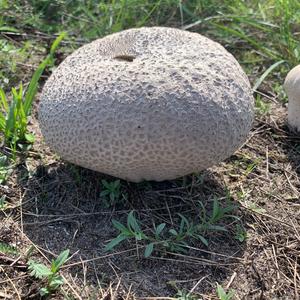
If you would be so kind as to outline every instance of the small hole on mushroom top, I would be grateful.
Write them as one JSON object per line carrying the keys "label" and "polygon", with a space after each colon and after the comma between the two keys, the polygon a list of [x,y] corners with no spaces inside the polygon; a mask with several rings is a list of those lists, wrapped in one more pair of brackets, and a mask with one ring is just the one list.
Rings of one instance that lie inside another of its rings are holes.
{"label": "small hole on mushroom top", "polygon": [[112,58],[117,60],[131,62],[136,58],[134,56],[130,55],[118,55]]}

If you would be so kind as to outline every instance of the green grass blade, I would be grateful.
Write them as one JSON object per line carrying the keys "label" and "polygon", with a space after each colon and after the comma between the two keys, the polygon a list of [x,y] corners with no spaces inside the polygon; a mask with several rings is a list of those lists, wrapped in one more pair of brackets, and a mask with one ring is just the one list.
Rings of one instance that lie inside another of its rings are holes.
{"label": "green grass blade", "polygon": [[6,121],[4,115],[0,113],[0,131],[3,132],[5,131]]}
{"label": "green grass blade", "polygon": [[260,77],[256,82],[253,88],[253,91],[257,91],[257,90],[262,83],[271,72],[277,67],[283,63],[287,61],[284,60],[281,60],[271,65]]}
{"label": "green grass blade", "polygon": [[158,1],[152,8],[144,18],[143,20],[139,21],[138,25],[137,23],[138,27],[140,26],[144,26],[144,25],[154,12],[157,10],[161,3],[161,1]]}
{"label": "green grass blade", "polygon": [[276,25],[269,22],[264,21],[260,20],[257,20],[253,18],[246,17],[234,15],[227,15],[228,18],[243,24],[246,24],[260,30],[267,32],[273,32],[275,28],[277,29],[280,27]]}
{"label": "green grass blade", "polygon": [[55,53],[62,40],[66,37],[66,32],[62,32],[55,40],[51,46],[50,50],[50,54],[52,57]]}
{"label": "green grass blade", "polygon": [[6,140],[8,140],[11,136],[14,130],[15,126],[15,108],[16,104],[15,101],[12,101],[10,105],[8,114],[7,116],[5,129],[4,134]]}
{"label": "green grass blade", "polygon": [[28,88],[26,92],[24,104],[24,110],[27,117],[30,113],[31,109],[33,100],[36,94],[38,87],[38,83],[41,76],[45,69],[52,61],[53,56],[57,48],[66,34],[66,33],[63,32],[56,38],[52,45],[50,50],[50,54],[45,58],[34,73]]}
{"label": "green grass blade", "polygon": [[274,59],[277,59],[281,55],[268,49],[262,44],[249,37],[248,34],[226,26],[218,24],[214,22],[212,24],[217,28],[218,28],[231,35],[234,36],[238,37],[247,42],[252,46],[259,50],[263,53]]}
{"label": "green grass blade", "polygon": [[37,91],[38,86],[38,82],[44,70],[49,63],[50,61],[50,57],[48,56],[47,58],[42,61],[44,62],[42,62],[34,73],[29,85],[29,86],[26,92],[24,104],[24,110],[26,115],[28,116],[30,113],[31,108],[33,100]]}
{"label": "green grass blade", "polygon": [[4,91],[0,86],[0,100],[1,100],[0,104],[1,104],[0,108],[2,107],[7,113],[9,108],[8,102],[6,98],[6,96]]}
{"label": "green grass blade", "polygon": [[19,139],[23,140],[26,132],[27,130],[27,117],[25,114],[23,106],[23,88],[22,84],[21,84],[18,92],[14,87],[12,90],[13,97],[13,101],[16,103],[15,110],[15,130],[19,130],[17,134]]}
{"label": "green grass blade", "polygon": [[19,30],[13,27],[7,26],[1,26],[0,28],[0,32],[7,32],[18,33],[19,31]]}

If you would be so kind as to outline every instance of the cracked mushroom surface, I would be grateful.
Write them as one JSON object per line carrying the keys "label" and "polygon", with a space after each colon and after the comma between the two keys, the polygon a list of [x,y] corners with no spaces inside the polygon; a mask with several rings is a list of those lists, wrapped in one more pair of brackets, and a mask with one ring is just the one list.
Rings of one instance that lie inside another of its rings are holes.
{"label": "cracked mushroom surface", "polygon": [[253,100],[251,88],[247,77],[234,57],[219,44],[199,34],[172,28],[158,27],[131,29],[110,35],[83,46],[65,59],[53,73],[44,86],[39,109],[39,122],[44,137],[49,146],[65,160],[81,166],[130,181],[154,180],[159,181],[180,177],[210,167],[229,157],[244,142],[251,127],[253,119]]}

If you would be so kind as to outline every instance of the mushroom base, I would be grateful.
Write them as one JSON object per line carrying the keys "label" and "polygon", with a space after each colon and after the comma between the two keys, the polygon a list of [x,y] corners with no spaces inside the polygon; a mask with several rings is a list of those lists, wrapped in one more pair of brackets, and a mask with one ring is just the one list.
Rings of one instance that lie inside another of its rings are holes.
{"label": "mushroom base", "polygon": [[289,126],[292,130],[297,132],[300,133],[300,101],[291,101],[290,99],[288,106],[288,124]]}

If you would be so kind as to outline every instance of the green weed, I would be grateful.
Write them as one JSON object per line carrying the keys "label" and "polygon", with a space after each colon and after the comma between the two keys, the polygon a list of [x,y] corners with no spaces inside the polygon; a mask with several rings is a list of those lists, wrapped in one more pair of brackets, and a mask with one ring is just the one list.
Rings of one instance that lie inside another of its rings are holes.
{"label": "green weed", "polygon": [[196,296],[193,292],[193,288],[191,291],[184,290],[186,289],[181,289],[177,286],[177,282],[175,281],[168,281],[167,284],[172,288],[177,291],[175,296],[174,297],[175,299],[180,300],[200,300],[200,298]]}
{"label": "green weed", "polygon": [[100,196],[101,197],[105,207],[107,208],[113,206],[118,203],[122,202],[126,200],[126,196],[125,194],[121,192],[121,184],[120,180],[116,180],[111,182],[109,182],[105,180],[101,180],[102,186],[103,186],[103,190],[101,191]]}
{"label": "green weed", "polygon": [[213,204],[211,215],[206,209],[201,201],[199,201],[200,211],[200,223],[198,226],[201,231],[205,233],[209,231],[227,231],[227,229],[223,226],[218,225],[218,224],[222,219],[235,217],[231,214],[235,209],[236,207],[230,203],[224,207],[220,205],[219,199],[215,198],[214,197]]}
{"label": "green weed", "polygon": [[5,254],[18,254],[18,251],[16,247],[10,245],[3,242],[0,242],[0,252],[4,253]]}
{"label": "green weed", "polygon": [[127,217],[127,224],[125,225],[115,220],[112,221],[113,225],[119,232],[118,236],[110,241],[105,247],[105,251],[109,251],[113,249],[122,242],[134,239],[136,243],[142,243],[145,249],[144,254],[145,258],[151,256],[154,250],[165,251],[169,251],[177,253],[186,253],[189,243],[199,241],[208,247],[208,241],[205,236],[211,231],[228,231],[224,226],[217,225],[223,218],[235,217],[229,214],[233,211],[234,207],[230,205],[224,208],[220,206],[218,200],[214,200],[213,209],[211,216],[206,210],[202,204],[201,208],[200,223],[195,223],[188,219],[183,215],[178,212],[176,220],[177,225],[171,226],[167,226],[165,222],[158,225],[153,224],[153,229],[143,229],[143,225],[135,216],[133,211],[130,212]]}
{"label": "green weed", "polygon": [[7,156],[6,155],[2,155],[1,157],[0,155],[0,184],[4,184],[11,173],[12,171],[13,166],[11,165]]}
{"label": "green weed", "polygon": [[137,241],[145,240],[149,240],[149,237],[146,235],[144,233],[141,229],[139,223],[135,217],[133,211],[132,211],[128,214],[127,219],[127,226],[126,226],[119,222],[115,220],[112,220],[113,226],[120,232],[118,236],[108,243],[105,247],[105,251],[107,251],[111,250],[116,246],[122,242],[122,241],[134,238]]}
{"label": "green weed", "polygon": [[271,108],[270,104],[265,102],[262,100],[260,94],[256,95],[255,104],[255,109],[258,115],[265,115],[270,113]]}
{"label": "green weed", "polygon": [[61,267],[67,260],[69,256],[69,250],[64,250],[66,251],[61,252],[58,257],[54,260],[53,259],[50,268],[43,264],[35,262],[36,261],[30,260],[28,262],[28,270],[31,272],[30,275],[38,279],[45,279],[46,283],[44,287],[40,288],[40,296],[48,296],[54,292],[59,289],[60,286],[64,284],[64,281],[62,277],[59,273]]}
{"label": "green weed", "polygon": [[184,290],[178,290],[178,291],[175,296],[175,299],[180,300],[199,300],[199,298],[195,295],[191,294],[191,293]]}
{"label": "green weed", "polygon": [[178,228],[172,228],[168,231],[171,236],[165,243],[166,243],[167,248],[174,252],[186,252],[185,247],[188,246],[188,240],[191,239],[198,240],[202,242],[205,246],[208,246],[208,242],[206,238],[202,235],[203,233],[202,227],[198,225],[196,225],[191,221],[189,221],[186,217],[181,214],[177,214],[180,218],[180,222]]}
{"label": "green weed", "polygon": [[243,227],[239,224],[237,224],[235,229],[235,233],[234,238],[240,242],[241,242],[241,243],[245,241],[247,237],[247,233]]}
{"label": "green weed", "polygon": [[229,290],[227,293],[221,285],[217,284],[217,294],[219,299],[222,300],[229,300],[233,298],[234,296],[234,290]]}
{"label": "green weed", "polygon": [[248,176],[253,173],[260,164],[261,162],[261,158],[253,158],[248,155],[244,154],[240,155],[242,156],[238,156],[238,159],[234,161],[234,169],[236,172],[237,173],[231,172],[230,171],[230,176],[235,177],[239,177],[241,173],[242,174],[245,176]]}
{"label": "green weed", "polygon": [[4,195],[0,197],[0,210],[5,210],[7,206],[6,200],[6,196]]}

